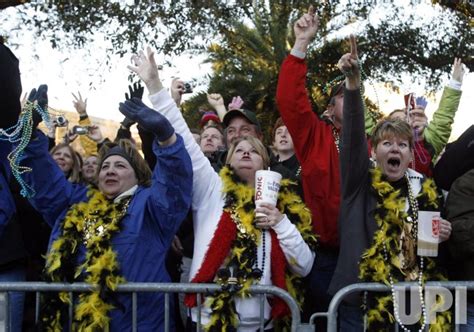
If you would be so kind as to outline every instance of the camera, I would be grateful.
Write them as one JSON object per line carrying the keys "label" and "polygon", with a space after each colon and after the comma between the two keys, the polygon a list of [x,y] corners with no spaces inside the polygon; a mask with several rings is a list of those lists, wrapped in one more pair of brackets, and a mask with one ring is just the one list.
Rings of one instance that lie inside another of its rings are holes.
{"label": "camera", "polygon": [[190,82],[185,82],[184,85],[184,92],[183,92],[184,94],[193,93],[193,84]]}
{"label": "camera", "polygon": [[57,127],[66,127],[67,125],[67,120],[65,116],[63,115],[59,115],[53,120]]}
{"label": "camera", "polygon": [[72,128],[72,132],[73,134],[84,135],[88,133],[89,129],[88,127],[78,126],[77,125]]}

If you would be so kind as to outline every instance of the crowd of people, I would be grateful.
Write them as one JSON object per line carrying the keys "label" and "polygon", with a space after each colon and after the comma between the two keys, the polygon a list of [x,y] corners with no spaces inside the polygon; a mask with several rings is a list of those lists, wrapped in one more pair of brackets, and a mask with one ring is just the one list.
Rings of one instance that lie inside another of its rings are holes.
{"label": "crowd of people", "polygon": [[[441,280],[469,280],[474,278],[474,207],[474,126],[470,127],[457,141],[447,144],[461,96],[464,67],[460,59],[455,59],[451,77],[431,122],[425,114],[426,99],[409,94],[403,108],[395,110],[377,123],[367,113],[363,96],[356,37],[350,36],[350,52],[342,56],[337,65],[346,79],[332,88],[324,118],[314,113],[306,87],[306,53],[317,33],[320,21],[311,9],[294,23],[295,43],[280,69],[276,98],[281,117],[274,123],[270,147],[263,144],[263,131],[255,112],[246,108],[245,97],[235,96],[227,108],[221,94],[208,93],[208,104],[214,110],[204,112],[198,128],[189,128],[179,108],[186,84],[175,78],[169,90],[163,86],[151,48],[134,56],[130,68],[146,87],[152,107],[141,101],[145,90],[139,82],[131,86],[118,110],[125,116],[115,138],[107,139],[87,115],[87,99],[76,93],[72,102],[79,116],[79,125],[70,129],[61,143],[56,143],[54,127],[63,125],[43,112],[48,107],[47,85],[32,90],[27,100],[21,103],[21,84],[17,57],[4,45],[0,45],[0,71],[6,75],[0,86],[0,281],[88,282],[99,286],[94,290],[76,295],[49,292],[42,295],[38,323],[34,318],[35,299],[22,292],[9,292],[9,319],[11,330],[64,330],[71,320],[75,331],[130,331],[133,307],[130,295],[115,292],[118,285],[128,282],[218,283],[221,290],[204,296],[203,308],[199,308],[196,294],[180,294],[171,300],[170,330],[196,331],[198,322],[208,331],[257,331],[261,325],[260,299],[249,294],[251,285],[273,285],[284,289],[296,300],[306,320],[314,313],[326,311],[335,292],[356,282],[379,282],[391,287],[392,293],[363,294],[355,293],[345,299],[339,311],[340,331],[391,330],[395,321],[405,330],[422,330],[426,325],[426,314],[410,326],[401,321],[393,288],[397,282],[410,281],[419,284],[423,313],[427,311],[422,295],[423,282]],[[136,322],[140,331],[164,331],[166,305],[162,293],[138,293]],[[421,211],[440,211],[438,258],[417,256],[418,219]],[[290,312],[284,301],[266,295],[263,307],[264,331],[283,331],[289,329]],[[282,175],[276,206],[266,203],[255,205],[255,183],[258,170],[271,170]],[[454,327],[454,314],[448,310],[436,314],[429,327],[435,331],[451,331]],[[466,331],[474,328],[474,297],[468,297]],[[136,124],[141,141],[141,152],[132,138],[129,128]],[[81,155],[70,145],[77,137],[85,153]],[[45,134],[36,127],[43,120],[50,130]],[[316,330],[325,330],[325,320],[316,319]],[[73,317],[69,317],[69,303],[74,303]],[[17,165],[11,153],[21,156]]]}

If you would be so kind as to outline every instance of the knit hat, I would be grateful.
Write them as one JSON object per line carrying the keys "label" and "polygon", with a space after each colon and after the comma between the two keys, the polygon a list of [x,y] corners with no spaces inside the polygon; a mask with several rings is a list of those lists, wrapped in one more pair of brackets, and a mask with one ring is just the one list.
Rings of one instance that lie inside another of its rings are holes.
{"label": "knit hat", "polygon": [[112,156],[116,155],[121,157],[127,160],[130,165],[131,165],[137,175],[137,171],[136,166],[133,162],[132,159],[126,152],[123,148],[117,145],[112,147],[105,153],[100,163],[99,168],[100,169],[102,168],[102,164],[106,161],[105,160]]}
{"label": "knit hat", "polygon": [[202,117],[199,123],[200,127],[202,128],[210,121],[212,121],[216,123],[216,124],[220,124],[221,122],[218,116],[213,112],[205,112]]}

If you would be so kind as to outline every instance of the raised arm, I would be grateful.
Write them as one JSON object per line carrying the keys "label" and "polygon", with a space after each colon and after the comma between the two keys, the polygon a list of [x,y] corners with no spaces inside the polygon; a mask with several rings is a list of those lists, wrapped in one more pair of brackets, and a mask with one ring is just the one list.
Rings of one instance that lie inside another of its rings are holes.
{"label": "raised arm", "polygon": [[451,134],[454,117],[459,105],[462,93],[461,88],[462,83],[465,70],[460,58],[455,58],[452,70],[452,77],[449,83],[445,88],[442,95],[438,108],[433,115],[433,118],[428,125],[424,132],[426,141],[432,145],[435,150],[434,160],[446,145]]}
{"label": "raised arm", "polygon": [[171,97],[164,89],[158,74],[158,70],[154,58],[153,52],[148,47],[147,54],[141,52],[133,58],[136,66],[127,67],[138,74],[145,84],[150,94],[150,99],[155,110],[162,114],[170,121],[176,132],[183,137],[184,142],[186,149],[191,157],[193,170],[193,209],[197,209],[205,203],[213,192],[220,184],[220,177],[213,169],[209,161],[202,152],[192,135],[180,111]]}
{"label": "raised arm", "polygon": [[191,203],[192,183],[192,171],[191,162],[181,137],[176,135],[170,122],[161,114],[143,104],[139,98],[133,98],[120,104],[119,110],[128,118],[136,122],[145,130],[154,135],[153,149],[156,156],[156,164],[153,172],[151,193],[149,201],[147,202],[148,208],[155,221],[157,222],[163,231],[171,231],[173,234],[178,230],[179,224],[185,217],[189,209]]}
{"label": "raised arm", "polygon": [[313,148],[320,149],[329,146],[328,142],[324,142],[324,134],[321,128],[327,125],[313,112],[309,97],[306,90],[306,81],[307,67],[304,59],[306,55],[307,48],[313,39],[318,29],[319,21],[312,6],[311,6],[308,12],[301,17],[294,25],[294,29],[296,40],[290,55],[284,61],[280,70],[276,98],[278,107],[280,114],[290,133],[294,142],[296,155],[304,168],[304,161],[307,160]]}
{"label": "raised arm", "polygon": [[[74,99],[73,104],[75,109],[79,116],[79,124],[82,126],[87,126],[87,127],[92,125],[91,121],[87,113],[87,98],[83,99],[79,91],[76,96],[73,92],[72,95]],[[97,145],[95,141],[85,135],[80,135],[79,139],[82,146],[87,156],[93,155],[97,155]]]}
{"label": "raised arm", "polygon": [[211,94],[207,94],[207,99],[208,103],[212,106],[217,113],[221,122],[222,122],[225,115],[227,111],[224,102],[224,100],[221,94],[217,93],[213,93]]}
{"label": "raised arm", "polygon": [[340,160],[341,182],[341,192],[343,197],[346,197],[354,192],[367,175],[369,166],[369,158],[367,152],[368,148],[365,134],[364,115],[364,109],[360,89],[361,85],[357,47],[355,36],[351,35],[350,40],[351,52],[343,55],[339,61],[338,66],[345,76],[344,104],[343,109],[343,122],[341,142]]}

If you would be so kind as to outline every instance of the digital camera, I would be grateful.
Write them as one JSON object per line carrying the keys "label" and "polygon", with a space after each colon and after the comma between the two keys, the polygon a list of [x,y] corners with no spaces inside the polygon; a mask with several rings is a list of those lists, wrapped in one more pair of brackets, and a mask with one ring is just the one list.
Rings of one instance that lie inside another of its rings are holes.
{"label": "digital camera", "polygon": [[59,115],[52,121],[54,121],[57,127],[66,127],[67,125],[67,120],[65,116],[63,115]]}
{"label": "digital camera", "polygon": [[73,134],[84,135],[88,133],[89,129],[88,127],[84,126],[79,126],[77,125],[72,128],[72,130]]}
{"label": "digital camera", "polygon": [[193,93],[193,86],[192,82],[185,82],[184,85],[184,92],[183,92],[184,94]]}

